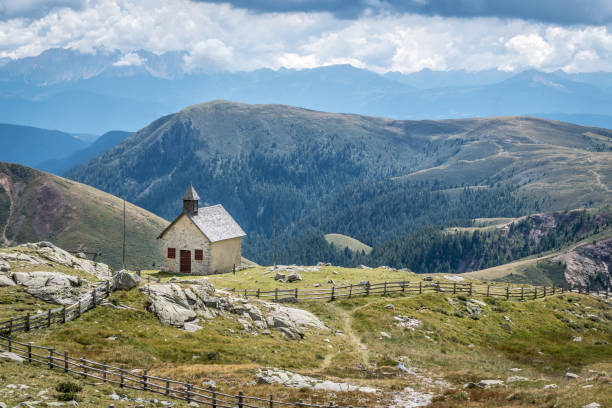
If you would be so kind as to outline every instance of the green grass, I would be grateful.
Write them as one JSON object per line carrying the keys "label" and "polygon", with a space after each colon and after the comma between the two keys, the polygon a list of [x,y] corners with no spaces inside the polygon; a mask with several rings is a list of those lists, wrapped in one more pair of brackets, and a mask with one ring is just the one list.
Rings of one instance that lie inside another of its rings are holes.
{"label": "green grass", "polygon": [[331,233],[325,235],[325,238],[328,243],[334,244],[335,247],[343,251],[346,248],[354,252],[359,252],[364,251],[367,255],[372,251],[372,247],[369,246],[354,238],[341,234]]}

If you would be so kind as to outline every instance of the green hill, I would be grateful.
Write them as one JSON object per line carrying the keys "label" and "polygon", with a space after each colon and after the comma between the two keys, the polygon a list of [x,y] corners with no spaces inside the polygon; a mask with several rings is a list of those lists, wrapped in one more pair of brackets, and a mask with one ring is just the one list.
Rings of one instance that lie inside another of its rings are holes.
{"label": "green hill", "polygon": [[368,254],[372,251],[372,247],[365,244],[354,238],[341,234],[330,233],[325,235],[325,238],[328,243],[335,245],[336,248],[343,250],[346,248],[354,252],[364,252]]}
{"label": "green hill", "polygon": [[[103,254],[97,259],[119,269],[122,261],[123,200],[86,185],[15,164],[0,163],[0,228],[2,245],[13,245],[21,243],[48,240],[68,250],[75,250],[81,247],[89,251],[99,251]],[[126,262],[129,267],[149,268],[156,261],[159,255],[156,238],[159,233],[169,222],[131,203],[127,203],[126,210],[127,227],[126,232]]]}

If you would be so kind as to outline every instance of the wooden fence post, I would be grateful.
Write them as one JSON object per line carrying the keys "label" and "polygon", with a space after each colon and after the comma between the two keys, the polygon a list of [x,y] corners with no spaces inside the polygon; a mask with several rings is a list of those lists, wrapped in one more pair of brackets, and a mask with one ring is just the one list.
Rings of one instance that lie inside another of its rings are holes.
{"label": "wooden fence post", "polygon": [[298,289],[296,286],[295,291],[295,298],[297,302],[298,299]]}
{"label": "wooden fence post", "polygon": [[248,298],[247,291],[246,287],[244,290],[244,297],[247,298]]}
{"label": "wooden fence post", "polygon": [[405,293],[405,286],[406,282],[404,279],[402,282],[402,293]]}
{"label": "wooden fence post", "polygon": [[534,300],[537,299],[537,287],[534,287]]}
{"label": "wooden fence post", "polygon": [[419,294],[422,294],[422,281],[419,281]]}
{"label": "wooden fence post", "polygon": [[209,388],[211,391],[212,395],[211,400],[211,404],[212,408],[217,408],[216,394],[216,390],[215,387],[211,386]]}
{"label": "wooden fence post", "polygon": [[54,350],[55,349],[51,348],[49,350],[48,364],[50,369],[54,368],[53,367],[53,356]]}
{"label": "wooden fence post", "polygon": [[278,288],[279,287],[275,288],[275,301],[278,301]]}
{"label": "wooden fence post", "polygon": [[105,360],[103,363],[103,382],[106,382],[107,380],[107,364]]}
{"label": "wooden fence post", "polygon": [[191,401],[191,384],[187,383],[186,386],[186,402],[189,404]]}
{"label": "wooden fence post", "polygon": [[240,390],[238,393],[237,398],[238,404],[238,408],[243,408],[243,392]]}
{"label": "wooden fence post", "polygon": [[28,343],[27,347],[28,357],[28,362],[31,363],[32,361],[32,343]]}
{"label": "wooden fence post", "polygon": [[349,290],[349,296],[347,297],[351,298],[352,297],[352,293],[353,285],[351,282]]}
{"label": "wooden fence post", "polygon": [[273,394],[270,394],[269,397],[269,408],[274,408],[274,403]]}
{"label": "wooden fence post", "polygon": [[473,282],[469,282],[469,296],[472,296],[473,290]]}
{"label": "wooden fence post", "polygon": [[68,372],[69,363],[68,360],[68,352],[64,352],[64,372]]}
{"label": "wooden fence post", "polygon": [[506,300],[509,300],[509,284],[506,288]]}
{"label": "wooden fence post", "polygon": [[51,325],[51,320],[52,314],[51,309],[49,309],[47,315],[47,327],[50,327]]}
{"label": "wooden fence post", "polygon": [[552,294],[555,295],[556,291],[555,284],[553,284],[552,287]]}
{"label": "wooden fence post", "polygon": [[123,365],[121,365],[120,370],[120,388],[124,388],[124,374]]}
{"label": "wooden fence post", "polygon": [[257,298],[260,298],[260,288],[258,288],[257,291],[257,296],[256,294]]}
{"label": "wooden fence post", "polygon": [[165,385],[165,395],[169,395],[170,393],[170,381],[167,379],[166,378]]}
{"label": "wooden fence post", "polygon": [[524,287],[521,287],[521,299],[523,302],[524,298]]}
{"label": "wooden fence post", "polygon": [[370,283],[371,282],[367,281],[365,287],[366,285],[366,297],[369,296],[370,292]]}
{"label": "wooden fence post", "polygon": [[332,287],[331,296],[331,301],[335,300],[335,286]]}
{"label": "wooden fence post", "polygon": [[490,284],[487,284],[487,292],[486,296],[489,297],[490,297]]}
{"label": "wooden fence post", "polygon": [[385,280],[384,285],[383,297],[384,296],[386,296],[387,292],[387,283]]}
{"label": "wooden fence post", "polygon": [[455,281],[453,284],[453,294],[456,294],[456,289],[457,285]]}
{"label": "wooden fence post", "polygon": [[62,310],[62,323],[65,324],[66,322],[66,305],[63,305]]}
{"label": "wooden fence post", "polygon": [[26,315],[25,327],[25,331],[28,332],[30,331],[30,314],[29,311]]}
{"label": "wooden fence post", "polygon": [[146,391],[147,391],[148,386],[147,381],[147,370],[145,369],[143,373],[143,390]]}
{"label": "wooden fence post", "polygon": [[547,296],[547,292],[546,287],[545,285],[543,289],[544,291],[543,296],[546,297]]}

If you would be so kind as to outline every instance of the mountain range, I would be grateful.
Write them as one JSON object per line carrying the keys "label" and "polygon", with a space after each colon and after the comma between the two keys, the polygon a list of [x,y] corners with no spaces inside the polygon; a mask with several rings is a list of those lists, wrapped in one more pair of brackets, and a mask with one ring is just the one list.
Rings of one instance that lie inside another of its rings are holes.
{"label": "mountain range", "polygon": [[137,130],[159,117],[205,100],[221,99],[238,100],[248,103],[279,103],[330,112],[341,112],[401,119],[426,119],[459,118],[507,115],[531,115],[602,127],[610,127],[612,123],[609,113],[612,107],[612,73],[577,73],[528,71],[517,73],[492,70],[479,72],[426,70],[409,74],[395,72],[380,74],[346,65],[340,65],[301,70],[285,69],[274,70],[262,69],[250,72],[196,73],[185,71],[183,54],[176,52],[157,55],[142,51],[134,52],[130,60],[120,53],[101,50],[92,55],[66,49],[49,49],[38,56],[15,60],[5,59],[0,62],[0,121],[67,131],[102,134],[110,129]]}
{"label": "mountain range", "polygon": [[180,197],[190,181],[199,189],[203,205],[222,203],[249,234],[245,244],[245,255],[260,263],[266,260],[271,248],[273,199],[278,194],[279,234],[285,244],[290,245],[311,229],[326,233],[340,233],[356,238],[371,246],[397,238],[421,226],[469,223],[470,219],[482,217],[514,217],[538,211],[606,205],[612,197],[612,131],[528,117],[509,117],[428,121],[403,121],[356,115],[326,113],[281,105],[251,105],[221,100],[193,106],[156,120],[102,155],[68,172],[68,177],[122,197],[167,219],[173,218],[181,208]]}

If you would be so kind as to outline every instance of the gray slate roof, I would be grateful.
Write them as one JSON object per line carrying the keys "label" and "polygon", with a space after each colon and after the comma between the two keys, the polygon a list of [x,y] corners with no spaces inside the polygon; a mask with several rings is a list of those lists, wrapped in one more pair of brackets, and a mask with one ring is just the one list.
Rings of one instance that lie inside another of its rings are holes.
{"label": "gray slate roof", "polygon": [[221,204],[212,206],[199,208],[197,215],[188,215],[204,235],[212,242],[216,242],[233,238],[246,236],[246,234],[239,225]]}
{"label": "gray slate roof", "polygon": [[195,190],[191,182],[183,197],[183,200],[188,200],[190,201],[199,200],[200,198],[196,191]]}

